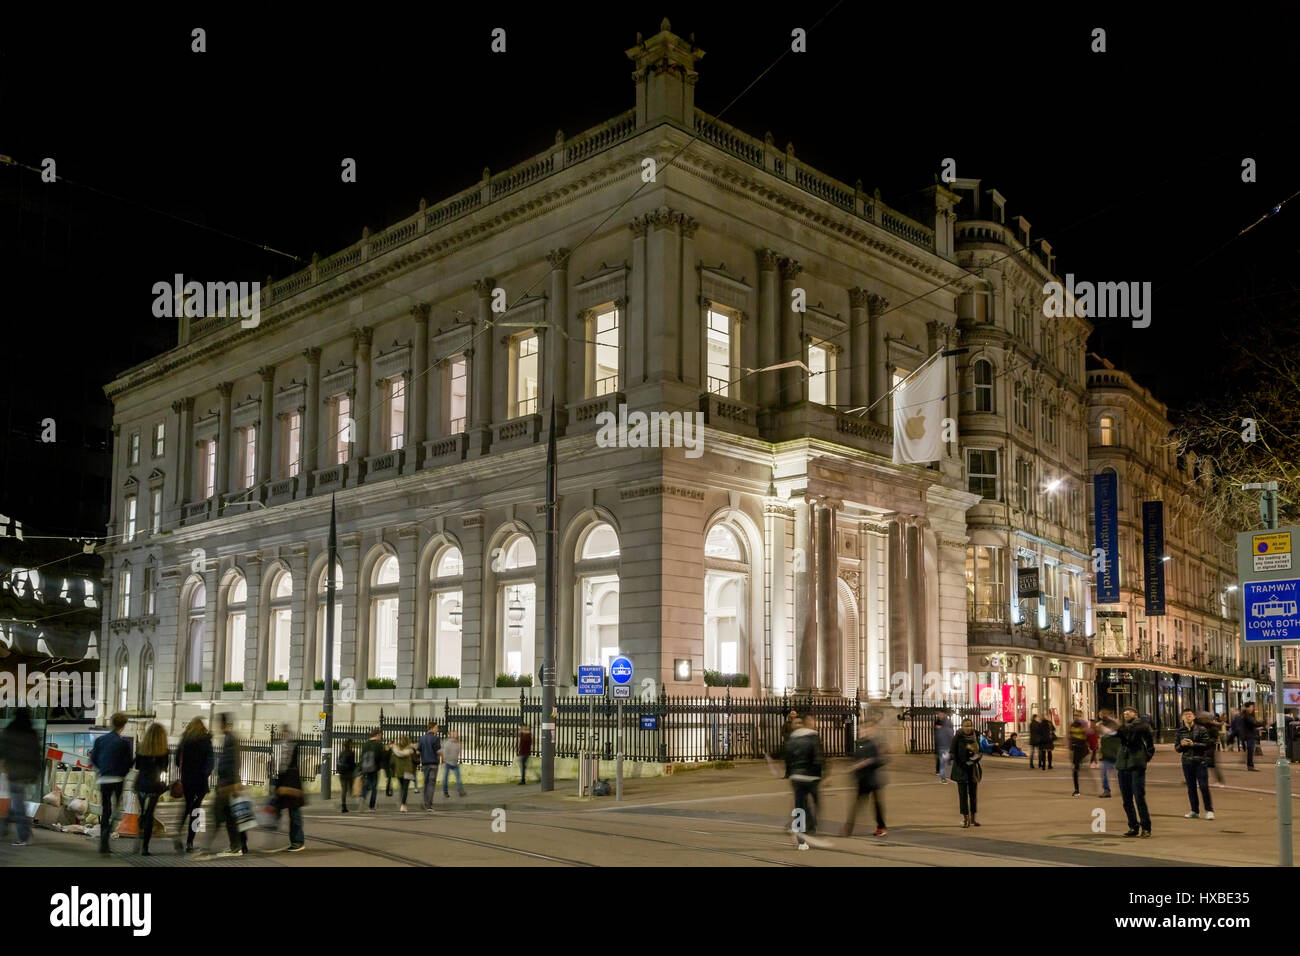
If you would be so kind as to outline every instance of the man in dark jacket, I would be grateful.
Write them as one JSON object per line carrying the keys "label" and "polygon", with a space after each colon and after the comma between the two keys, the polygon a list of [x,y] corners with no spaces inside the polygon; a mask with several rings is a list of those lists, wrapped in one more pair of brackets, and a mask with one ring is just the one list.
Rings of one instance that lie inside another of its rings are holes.
{"label": "man in dark jacket", "polygon": [[27,815],[26,808],[29,788],[40,781],[42,765],[40,742],[31,722],[29,710],[25,708],[18,710],[10,724],[0,736],[0,766],[8,778],[10,806],[8,816],[0,825],[0,837],[7,833],[9,821],[14,819],[17,829],[17,841],[13,846],[25,846],[31,844],[31,822]]}
{"label": "man in dark jacket", "polygon": [[797,847],[802,850],[809,848],[810,842],[804,834],[815,834],[818,788],[821,780],[824,757],[820,739],[815,730],[808,714],[801,714],[800,726],[795,729],[787,742],[785,755],[786,777],[791,780],[794,796],[795,809],[793,827]]}
{"label": "man in dark jacket", "polygon": [[363,777],[362,799],[364,803],[367,790],[369,791],[369,811],[374,813],[377,794],[379,769],[388,761],[388,753],[382,742],[381,731],[377,729],[362,747],[360,766]]}
{"label": "man in dark jacket", "polygon": [[421,765],[424,775],[424,786],[423,791],[424,807],[427,812],[433,812],[433,802],[436,792],[441,745],[438,723],[431,721],[428,725],[428,732],[418,740]]}
{"label": "man in dark jacket", "polygon": [[119,712],[113,714],[110,719],[111,731],[99,737],[92,747],[89,758],[96,771],[101,798],[100,839],[100,854],[110,854],[109,841],[115,798],[120,803],[124,780],[131,768],[133,759],[130,745],[121,735],[127,723],[126,715]]}
{"label": "man in dark jacket", "polygon": [[1251,772],[1258,772],[1254,764],[1255,753],[1259,743],[1261,722],[1256,716],[1255,705],[1252,701],[1245,704],[1241,713],[1240,734],[1242,743],[1246,750],[1247,770]]}
{"label": "man in dark jacket", "polygon": [[1124,808],[1129,826],[1126,837],[1151,837],[1151,821],[1145,798],[1145,776],[1147,762],[1154,756],[1155,750],[1150,725],[1140,718],[1135,708],[1126,706],[1123,711],[1123,721],[1118,731],[1120,746],[1116,764]]}
{"label": "man in dark jacket", "polygon": [[222,856],[240,856],[248,853],[247,834],[240,830],[229,805],[242,787],[240,771],[240,745],[234,733],[230,714],[221,714],[219,720],[220,730],[223,736],[222,748],[217,763],[217,787],[214,802],[214,826],[208,842],[209,849],[215,840],[218,827],[224,822],[229,842],[229,848],[217,855]]}
{"label": "man in dark jacket", "polygon": [[855,820],[859,807],[874,797],[877,826],[874,836],[885,836],[887,831],[884,818],[882,789],[884,782],[881,770],[884,760],[880,746],[873,736],[876,725],[875,718],[865,718],[859,724],[858,738],[852,753],[850,770],[855,774],[857,785],[857,796],[850,799],[848,818],[843,827],[841,836],[849,837],[853,835]]}
{"label": "man in dark jacket", "polygon": [[1214,815],[1208,779],[1208,762],[1214,746],[1210,731],[1204,724],[1196,723],[1196,713],[1190,708],[1183,711],[1181,724],[1176,730],[1175,750],[1182,755],[1182,767],[1189,797],[1190,811],[1185,817],[1191,819],[1198,818],[1200,809],[1197,796],[1198,786],[1205,805],[1205,819],[1214,820]]}

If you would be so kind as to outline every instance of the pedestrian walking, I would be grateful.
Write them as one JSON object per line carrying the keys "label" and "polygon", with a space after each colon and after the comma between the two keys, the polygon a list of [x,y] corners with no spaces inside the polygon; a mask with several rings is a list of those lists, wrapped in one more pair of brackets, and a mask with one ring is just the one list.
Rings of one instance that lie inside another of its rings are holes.
{"label": "pedestrian walking", "polygon": [[1175,751],[1182,755],[1182,767],[1189,798],[1190,812],[1184,815],[1193,820],[1199,817],[1198,788],[1205,807],[1205,819],[1214,820],[1214,814],[1208,779],[1208,760],[1213,748],[1211,733],[1204,724],[1197,723],[1195,711],[1187,709],[1182,712],[1182,725],[1176,730]]}
{"label": "pedestrian walking", "polygon": [[385,789],[387,798],[393,796],[393,788],[392,783],[394,775],[394,766],[392,750],[392,745],[385,742],[383,743],[385,754],[380,764],[385,776]]}
{"label": "pedestrian walking", "polygon": [[248,854],[247,833],[240,829],[230,806],[242,789],[240,773],[240,744],[233,731],[233,724],[229,714],[223,713],[219,719],[219,726],[223,737],[221,751],[216,761],[217,785],[213,811],[214,823],[207,846],[210,851],[219,827],[224,823],[229,843],[228,849],[216,855],[223,857],[239,856]]}
{"label": "pedestrian walking", "polygon": [[1124,809],[1129,827],[1126,837],[1151,837],[1151,820],[1145,797],[1146,773],[1147,762],[1154,756],[1155,750],[1150,724],[1140,718],[1136,709],[1130,706],[1123,709],[1123,721],[1117,732],[1120,743],[1116,764]]}
{"label": "pedestrian walking", "polygon": [[794,810],[791,828],[797,849],[806,850],[813,846],[824,846],[810,836],[816,832],[819,787],[824,761],[822,746],[809,714],[799,715],[797,725],[788,738],[784,754],[785,766],[785,777],[791,781],[794,801]]}
{"label": "pedestrian walking", "polygon": [[157,805],[162,793],[168,789],[167,779],[169,760],[169,752],[166,728],[154,721],[147,728],[137,750],[134,765],[136,771],[135,786],[136,795],[141,807],[139,826],[142,856],[150,856],[149,847],[152,838]]}
{"label": "pedestrian walking", "polygon": [[521,777],[519,785],[525,785],[526,781],[527,764],[532,752],[532,732],[526,724],[521,724],[519,731],[517,749]]}
{"label": "pedestrian walking", "polygon": [[[1054,723],[1049,715],[1044,714],[1040,723],[1040,769],[1049,770],[1053,769],[1053,753],[1058,736]],[[1043,766],[1044,757],[1047,765]]]}
{"label": "pedestrian walking", "polygon": [[363,782],[362,799],[364,804],[367,791],[369,795],[368,810],[374,813],[377,795],[379,771],[382,764],[386,761],[388,754],[381,738],[381,731],[377,728],[363,746],[361,756],[361,769]]}
{"label": "pedestrian walking", "polygon": [[955,735],[951,745],[952,777],[958,786],[959,808],[963,818],[963,828],[981,825],[976,821],[978,784],[982,778],[982,758],[972,720],[968,718],[962,721],[960,731]]}
{"label": "pedestrian walking", "polygon": [[33,727],[29,709],[19,708],[10,723],[0,735],[0,764],[8,781],[9,812],[0,826],[0,839],[7,835],[10,820],[15,823],[17,832],[16,847],[31,845],[32,827],[26,808],[30,788],[40,782],[43,761],[40,741]]}
{"label": "pedestrian walking", "polygon": [[1205,727],[1211,738],[1211,746],[1207,753],[1207,769],[1212,772],[1215,779],[1214,787],[1224,788],[1225,783],[1222,770],[1217,761],[1217,753],[1223,746],[1222,718],[1218,715],[1208,712],[1203,712],[1197,716],[1197,722]]}
{"label": "pedestrian walking", "polygon": [[449,778],[454,774],[457,786],[458,796],[463,798],[466,793],[462,783],[460,766],[459,764],[462,752],[462,746],[458,732],[452,731],[443,746],[442,761],[444,767],[443,780],[443,790],[445,798],[449,798]]}
{"label": "pedestrian walking", "polygon": [[1081,711],[1075,711],[1070,725],[1068,729],[1073,781],[1073,797],[1080,797],[1079,780],[1079,770],[1088,753],[1088,738],[1091,732],[1091,727]]}
{"label": "pedestrian walking", "polygon": [[1259,743],[1261,722],[1256,717],[1255,702],[1249,702],[1244,705],[1241,713],[1240,736],[1247,755],[1247,771],[1252,772],[1259,772],[1254,765],[1254,759]]}
{"label": "pedestrian walking", "polygon": [[1110,784],[1110,774],[1116,771],[1116,766],[1120,745],[1118,734],[1119,723],[1115,720],[1111,711],[1104,708],[1099,714],[1097,729],[1098,735],[1102,791],[1098,797],[1109,799],[1112,795]]}
{"label": "pedestrian walking", "polygon": [[132,758],[130,744],[121,736],[128,719],[124,713],[116,712],[110,718],[111,731],[96,739],[89,755],[90,762],[96,771],[101,800],[100,837],[100,854],[110,854],[109,839],[114,811],[114,800],[120,806],[125,776],[131,770]]}
{"label": "pedestrian walking", "polygon": [[1097,726],[1099,718],[1095,716],[1093,720],[1089,722],[1089,726],[1086,740],[1088,749],[1089,769],[1097,769],[1099,762],[1099,754],[1100,738]]}
{"label": "pedestrian walking", "polygon": [[352,788],[356,773],[357,761],[353,742],[350,738],[344,740],[341,747],[337,768],[337,772],[340,779],[341,801],[341,813],[348,813],[347,798]]}
{"label": "pedestrian walking", "polygon": [[884,815],[883,794],[884,779],[882,769],[885,762],[882,749],[875,737],[877,722],[873,716],[859,721],[858,736],[852,754],[853,763],[849,767],[856,780],[856,796],[851,796],[848,811],[848,816],[840,836],[849,837],[853,835],[856,816],[860,806],[873,800],[877,825],[874,836],[883,836],[887,833]]}
{"label": "pedestrian walking", "polygon": [[439,726],[436,721],[429,721],[427,732],[419,740],[421,768],[424,776],[423,791],[423,805],[426,812],[433,812],[433,801],[436,791],[442,741],[439,734]]}
{"label": "pedestrian walking", "polygon": [[299,768],[299,746],[292,738],[288,724],[282,724],[273,747],[273,755],[276,762],[276,771],[271,805],[275,810],[277,825],[281,813],[287,812],[289,817],[289,852],[297,852],[306,848],[302,809],[305,803],[305,796]]}
{"label": "pedestrian walking", "polygon": [[415,764],[416,748],[412,745],[408,736],[401,735],[391,751],[392,771],[394,776],[398,779],[400,790],[400,799],[399,812],[407,813],[407,798],[410,787],[415,779]]}
{"label": "pedestrian walking", "polygon": [[938,767],[936,769],[941,783],[947,784],[950,757],[954,734],[952,721],[947,711],[941,711],[935,722],[935,741]]}
{"label": "pedestrian walking", "polygon": [[[188,853],[193,851],[193,843],[198,823],[196,814],[209,791],[209,780],[215,765],[211,736],[201,718],[195,716],[185,727],[177,751],[177,761],[184,804],[174,842],[177,853]],[[182,824],[185,831],[185,838],[181,836]]]}

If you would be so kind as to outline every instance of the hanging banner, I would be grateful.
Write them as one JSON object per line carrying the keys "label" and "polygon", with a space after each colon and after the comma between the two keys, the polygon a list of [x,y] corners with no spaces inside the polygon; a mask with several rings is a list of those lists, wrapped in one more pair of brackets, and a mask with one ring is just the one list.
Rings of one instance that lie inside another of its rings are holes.
{"label": "hanging banner", "polygon": [[1121,599],[1120,592],[1118,558],[1118,508],[1117,475],[1112,472],[1094,475],[1094,510],[1095,546],[1104,552],[1104,569],[1096,572],[1097,592],[1097,604],[1102,605],[1119,603]]}
{"label": "hanging banner", "polygon": [[1143,541],[1145,612],[1147,616],[1158,616],[1166,614],[1165,604],[1164,541],[1163,518],[1163,501],[1144,501],[1143,506]]}

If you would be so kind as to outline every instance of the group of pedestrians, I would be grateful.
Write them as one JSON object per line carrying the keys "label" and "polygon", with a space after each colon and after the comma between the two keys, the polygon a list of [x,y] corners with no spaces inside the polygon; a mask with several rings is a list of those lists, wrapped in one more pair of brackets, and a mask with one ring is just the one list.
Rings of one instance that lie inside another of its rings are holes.
{"label": "group of pedestrians", "polygon": [[362,804],[371,812],[375,812],[381,769],[386,778],[386,794],[392,796],[392,779],[399,781],[399,812],[407,813],[410,790],[417,781],[417,768],[423,775],[422,800],[425,812],[433,812],[440,766],[444,798],[450,798],[450,781],[454,776],[458,795],[463,798],[466,793],[462,781],[460,764],[462,747],[458,732],[453,731],[444,739],[436,721],[430,721],[426,733],[414,742],[404,734],[392,745],[383,742],[381,730],[377,728],[362,746],[359,761],[350,740],[344,741],[337,770],[341,780],[341,813],[348,813],[347,799],[357,780]]}

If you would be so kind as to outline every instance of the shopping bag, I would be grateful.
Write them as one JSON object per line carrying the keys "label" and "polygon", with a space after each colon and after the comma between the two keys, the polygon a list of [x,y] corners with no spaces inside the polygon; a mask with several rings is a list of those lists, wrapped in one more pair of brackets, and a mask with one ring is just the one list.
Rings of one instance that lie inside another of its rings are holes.
{"label": "shopping bag", "polygon": [[358,776],[353,779],[351,784],[352,796],[359,798],[362,795],[363,787],[362,777]]}
{"label": "shopping bag", "polygon": [[241,794],[232,799],[229,805],[229,811],[239,831],[245,832],[257,826],[257,822],[255,818],[253,802],[248,796]]}
{"label": "shopping bag", "polygon": [[274,830],[278,828],[279,820],[279,813],[273,799],[257,807],[256,812],[256,825],[261,828]]}

